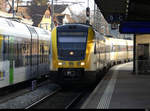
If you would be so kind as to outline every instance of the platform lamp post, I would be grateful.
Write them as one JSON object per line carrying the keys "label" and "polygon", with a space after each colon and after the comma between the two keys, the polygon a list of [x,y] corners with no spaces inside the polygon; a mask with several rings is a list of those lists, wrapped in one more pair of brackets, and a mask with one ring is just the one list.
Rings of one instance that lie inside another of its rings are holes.
{"label": "platform lamp post", "polygon": [[87,2],[88,7],[87,5],[86,12],[86,24],[89,24],[90,22],[90,11],[89,4],[89,0]]}
{"label": "platform lamp post", "polygon": [[14,6],[14,0],[12,0],[12,7],[13,19],[15,17],[15,13]]}
{"label": "platform lamp post", "polygon": [[54,14],[54,9],[53,0],[51,2],[51,32],[54,26],[53,22]]}
{"label": "platform lamp post", "polygon": [[86,24],[89,24],[90,22],[90,8],[88,6],[86,9]]}

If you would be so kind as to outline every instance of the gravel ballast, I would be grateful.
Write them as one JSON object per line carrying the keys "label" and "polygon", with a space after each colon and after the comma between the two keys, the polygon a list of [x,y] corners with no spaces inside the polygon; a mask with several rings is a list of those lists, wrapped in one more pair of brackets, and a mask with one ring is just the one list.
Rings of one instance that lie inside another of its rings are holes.
{"label": "gravel ballast", "polygon": [[23,95],[17,97],[13,99],[12,99],[0,104],[0,109],[24,109],[33,103],[39,100],[43,97],[47,95],[55,90],[59,88],[59,86],[55,84],[49,84],[42,86],[30,92]]}

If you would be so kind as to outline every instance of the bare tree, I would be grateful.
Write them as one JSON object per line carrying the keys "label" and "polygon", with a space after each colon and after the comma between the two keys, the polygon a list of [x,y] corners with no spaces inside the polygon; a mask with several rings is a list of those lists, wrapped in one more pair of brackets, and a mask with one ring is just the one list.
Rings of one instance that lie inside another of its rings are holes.
{"label": "bare tree", "polygon": [[76,14],[72,12],[72,19],[77,23],[86,23],[86,19],[85,10],[83,11],[78,14]]}

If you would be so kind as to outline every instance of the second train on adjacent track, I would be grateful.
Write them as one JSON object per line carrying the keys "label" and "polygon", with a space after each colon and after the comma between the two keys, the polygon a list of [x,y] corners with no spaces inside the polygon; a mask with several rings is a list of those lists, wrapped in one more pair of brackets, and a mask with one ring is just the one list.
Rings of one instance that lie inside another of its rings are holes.
{"label": "second train on adjacent track", "polygon": [[35,27],[21,23],[17,22],[16,21],[3,18],[0,18],[0,88],[1,88],[19,83],[25,81],[39,78],[42,76],[44,76],[50,72],[50,48],[51,34],[49,31]]}

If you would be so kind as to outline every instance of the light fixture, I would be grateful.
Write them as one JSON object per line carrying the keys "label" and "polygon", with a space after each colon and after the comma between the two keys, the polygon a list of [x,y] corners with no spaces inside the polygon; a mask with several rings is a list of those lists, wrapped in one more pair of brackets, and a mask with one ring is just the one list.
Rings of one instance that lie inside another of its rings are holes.
{"label": "light fixture", "polygon": [[62,63],[63,62],[58,62],[58,66],[59,64],[61,67]]}
{"label": "light fixture", "polygon": [[85,64],[85,62],[81,62],[81,66],[84,66]]}

